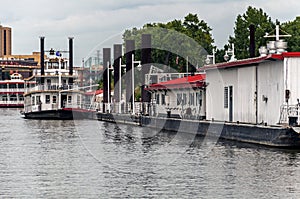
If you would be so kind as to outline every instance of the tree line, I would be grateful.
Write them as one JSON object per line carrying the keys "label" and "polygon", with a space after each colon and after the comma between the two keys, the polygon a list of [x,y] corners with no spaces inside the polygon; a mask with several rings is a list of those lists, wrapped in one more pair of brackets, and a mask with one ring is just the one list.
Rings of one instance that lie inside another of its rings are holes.
{"label": "tree line", "polygon": [[[235,47],[235,55],[237,59],[244,59],[250,57],[249,51],[250,35],[249,27],[251,24],[255,25],[255,51],[258,56],[258,50],[260,46],[266,46],[268,39],[264,37],[266,33],[276,34],[274,32],[276,25],[280,25],[280,30],[293,36],[284,39],[288,42],[288,51],[300,51],[300,17],[296,17],[296,20],[281,23],[277,20],[273,21],[270,16],[260,8],[249,6],[245,13],[237,15],[234,28],[234,34],[229,36],[227,44],[225,44],[223,48],[217,48],[214,44],[214,39],[211,32],[212,28],[203,20],[199,19],[198,15],[190,13],[185,16],[183,20],[176,19],[166,23],[148,23],[140,28],[133,28],[130,30],[126,30],[123,34],[123,40],[134,39],[137,47],[141,45],[141,35],[149,32],[152,36],[152,55],[153,63],[160,63],[171,67],[180,72],[193,71],[199,66],[203,66],[206,56],[201,52],[205,50],[208,54],[212,54],[214,48],[215,49],[216,63],[220,62],[224,62],[224,52],[230,48],[233,43]],[[140,50],[136,50],[136,58],[140,60]],[[193,42],[197,42],[196,46]]]}

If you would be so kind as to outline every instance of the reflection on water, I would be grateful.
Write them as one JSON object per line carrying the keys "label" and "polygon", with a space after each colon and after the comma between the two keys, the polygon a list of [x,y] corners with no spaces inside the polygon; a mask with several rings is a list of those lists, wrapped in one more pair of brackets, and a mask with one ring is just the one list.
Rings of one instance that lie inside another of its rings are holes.
{"label": "reflection on water", "polygon": [[216,144],[205,142],[214,146],[206,148],[203,142],[203,138],[184,134],[156,131],[135,126],[105,123],[96,121],[55,121],[27,120],[20,118],[18,109],[0,109],[1,120],[0,147],[0,197],[33,198],[106,198],[118,197],[139,198],[278,198],[300,198],[300,175],[299,166],[300,162],[299,151],[283,150],[233,142],[221,141]]}

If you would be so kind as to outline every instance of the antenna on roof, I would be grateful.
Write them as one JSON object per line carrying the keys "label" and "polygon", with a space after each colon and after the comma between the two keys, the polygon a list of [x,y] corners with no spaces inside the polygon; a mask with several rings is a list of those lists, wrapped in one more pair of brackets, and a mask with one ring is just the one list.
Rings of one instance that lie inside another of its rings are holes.
{"label": "antenna on roof", "polygon": [[[260,47],[259,52],[260,50],[261,56],[264,56],[268,54],[266,53],[273,54],[280,54],[286,51],[287,46],[287,42],[284,42],[284,40],[279,38],[282,37],[289,37],[293,36],[284,31],[279,28],[279,25],[276,25],[275,31],[275,35],[269,35],[267,32],[264,38],[275,38],[275,41],[269,41],[267,44],[267,48],[264,46]],[[284,33],[283,35],[280,35],[280,31]]]}
{"label": "antenna on roof", "polygon": [[[289,37],[293,36],[284,31],[279,28],[279,25],[276,25],[275,31],[275,35],[269,35],[269,33],[266,33],[264,37],[265,38],[276,38],[276,41],[280,40],[280,37]],[[280,31],[281,31],[285,34],[284,35],[280,35]]]}

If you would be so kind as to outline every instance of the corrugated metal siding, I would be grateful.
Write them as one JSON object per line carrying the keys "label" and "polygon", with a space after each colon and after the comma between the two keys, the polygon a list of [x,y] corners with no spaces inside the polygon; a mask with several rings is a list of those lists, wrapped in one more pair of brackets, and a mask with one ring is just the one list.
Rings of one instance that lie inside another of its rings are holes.
{"label": "corrugated metal siding", "polygon": [[[259,65],[258,68],[258,122],[266,122],[269,124],[277,124],[279,120],[280,116],[280,107],[284,102],[284,84],[283,62],[280,61],[276,62],[267,62]],[[262,100],[267,97],[267,101]]]}

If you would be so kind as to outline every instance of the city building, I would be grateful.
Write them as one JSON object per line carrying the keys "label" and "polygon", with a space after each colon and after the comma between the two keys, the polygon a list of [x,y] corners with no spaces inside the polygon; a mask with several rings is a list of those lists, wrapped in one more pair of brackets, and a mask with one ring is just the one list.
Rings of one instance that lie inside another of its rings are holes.
{"label": "city building", "polygon": [[3,27],[1,24],[0,26],[0,57],[1,57],[5,55],[11,55],[12,51],[12,45],[11,32],[12,32],[10,27]]}

